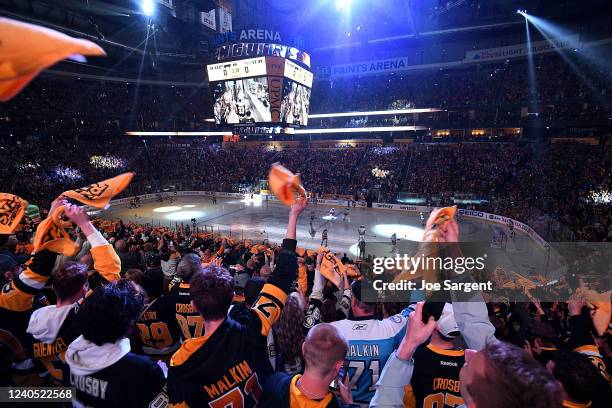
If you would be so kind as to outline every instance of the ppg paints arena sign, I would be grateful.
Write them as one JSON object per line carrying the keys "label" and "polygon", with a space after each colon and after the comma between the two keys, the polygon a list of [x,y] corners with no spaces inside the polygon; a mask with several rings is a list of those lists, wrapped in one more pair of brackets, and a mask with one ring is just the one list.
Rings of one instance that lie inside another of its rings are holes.
{"label": "ppg paints arena sign", "polygon": [[279,31],[263,29],[244,29],[238,33],[231,31],[224,33],[215,35],[210,41],[211,46],[215,47],[225,43],[248,42],[256,41],[261,42],[267,41],[268,42],[282,42],[281,36]]}

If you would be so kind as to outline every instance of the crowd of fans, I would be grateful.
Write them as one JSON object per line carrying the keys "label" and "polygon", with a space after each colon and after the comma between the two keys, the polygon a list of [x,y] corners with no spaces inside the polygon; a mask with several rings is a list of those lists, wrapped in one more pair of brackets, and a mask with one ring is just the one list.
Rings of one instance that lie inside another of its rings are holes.
{"label": "crowd of fans", "polygon": [[436,117],[436,121],[424,125],[459,127],[474,126],[518,126],[530,119],[522,109],[529,107],[529,112],[539,112],[539,121],[550,126],[558,126],[563,123],[592,125],[596,123],[605,124],[611,116],[609,102],[612,85],[607,68],[579,60],[572,63],[573,68],[559,56],[540,56],[535,63],[537,92],[530,92],[527,60],[511,61],[467,67],[397,73],[360,77],[334,78],[318,83],[313,87],[311,113],[384,110],[398,107],[441,108],[449,111],[447,115]]}
{"label": "crowd of fans", "polygon": [[[360,199],[365,196],[368,201],[394,203],[401,191],[422,198],[430,205],[452,205],[460,197],[470,199],[469,207],[510,217],[530,225],[549,241],[579,240],[584,241],[605,241],[611,238],[609,203],[595,202],[591,195],[611,190],[610,182],[611,152],[604,139],[600,145],[572,143],[542,145],[511,143],[415,144],[408,148],[386,147],[316,149],[296,148],[278,150],[263,148],[237,149],[195,141],[186,145],[144,143],[138,139],[64,140],[22,140],[0,145],[0,158],[6,165],[0,169],[0,189],[30,197],[33,203],[47,206],[47,198],[67,189],[79,186],[86,180],[107,178],[127,168],[138,173],[135,181],[126,194],[131,195],[160,192],[164,189],[233,192],[254,191],[265,187],[270,164],[280,162],[301,176],[306,190],[320,197]],[[373,168],[388,172],[383,178],[373,175]]]}
{"label": "crowd of fans", "polygon": [[[555,127],[607,125],[611,114],[609,104],[612,83],[605,67],[578,59],[569,64],[558,56],[547,55],[536,57],[536,93],[530,91],[527,60],[504,61],[466,67],[387,74],[354,78],[318,79],[312,88],[311,113],[417,108],[440,108],[446,110],[445,115],[419,116],[419,125],[447,128],[511,126],[518,127],[535,118],[526,112],[539,113],[536,119],[542,124]],[[81,78],[42,77],[37,79],[23,92],[4,106],[0,122],[5,131],[23,134],[33,133],[52,134],[114,134],[131,130],[183,130],[207,130],[212,124],[204,120],[213,117],[211,97],[206,87],[139,84]],[[391,119],[382,117],[311,122],[324,126],[343,126],[347,127],[413,124],[414,117],[399,116]]]}
{"label": "crowd of fans", "polygon": [[15,98],[3,106],[0,122],[3,129],[20,135],[37,134],[51,135],[74,134],[117,135],[129,130],[159,130],[180,129],[185,131],[206,129],[211,124],[204,120],[212,117],[212,103],[207,89],[195,87],[165,86],[95,80],[83,78],[39,77]]}
{"label": "crowd of fans", "polygon": [[[612,399],[612,346],[609,259],[600,248],[571,266],[553,283],[540,276],[511,275],[498,268],[473,274],[419,266],[383,272],[387,279],[394,272],[437,281],[451,277],[454,284],[472,288],[488,272],[499,286],[493,290],[455,290],[442,300],[430,290],[412,290],[408,296],[370,293],[376,260],[364,253],[352,260],[322,247],[313,252],[300,247],[295,230],[310,200],[301,195],[290,206],[283,243],[234,239],[176,224],[176,229],[91,217],[85,204],[101,209],[133,180],[131,173],[109,184],[71,190],[129,169],[139,175],[123,194],[188,189],[239,191],[264,187],[269,164],[280,162],[301,175],[305,189],[315,194],[392,201],[402,190],[438,207],[466,197],[484,209],[543,226],[556,238],[591,241],[611,240],[609,202],[611,161],[609,144],[477,143],[401,146],[270,149],[225,148],[200,141],[175,145],[120,138],[78,139],[82,130],[112,134],[126,126],[200,128],[197,93],[167,88],[163,95],[152,87],[86,82],[60,87],[41,80],[8,105],[1,122],[9,129],[73,133],[73,139],[7,136],[0,146],[0,349],[0,384],[7,400],[58,400],[57,407],[293,407],[300,408],[335,407],[606,408]],[[405,95],[414,91],[416,106],[434,99],[448,106],[526,102],[524,75],[510,67],[483,73],[502,78],[489,89],[481,74],[489,68],[456,72],[442,77],[431,95],[405,79],[378,94],[363,81],[341,107],[376,107],[371,100],[394,107],[413,106]],[[423,252],[467,265],[461,249],[462,233],[452,208],[434,209],[424,223]],[[581,109],[599,119],[604,110],[589,109],[584,87],[564,77],[562,88],[552,81],[542,86],[531,102],[583,100]],[[553,77],[559,70],[540,59],[538,70]],[[10,194],[17,194],[39,207],[33,207]]]}
{"label": "crowd of fans", "polygon": [[[568,302],[540,302],[532,296],[530,304],[490,300],[487,304],[479,293],[469,300],[449,303],[399,301],[373,302],[361,291],[372,276],[368,268],[369,259],[352,261],[343,256],[342,281],[336,285],[323,274],[324,253],[300,250],[296,237],[296,224],[307,203],[300,200],[290,209],[286,237],[281,245],[235,240],[217,235],[197,233],[184,226],[175,230],[117,221],[90,220],[84,209],[58,198],[52,204],[50,214],[63,204],[67,220],[75,229],[70,234],[80,248],[74,257],[59,256],[47,249],[36,251],[23,236],[32,225],[24,226],[17,243],[12,235],[0,235],[0,269],[3,288],[0,294],[0,328],[3,332],[0,385],[74,386],[77,404],[95,407],[196,406],[219,403],[235,406],[297,407],[308,406],[404,406],[404,401],[423,408],[440,398],[440,406],[495,407],[604,407],[610,400],[609,366],[612,350],[610,333],[602,334],[591,321],[592,307],[577,288]],[[453,219],[438,232],[441,242],[458,242],[461,230]]]}

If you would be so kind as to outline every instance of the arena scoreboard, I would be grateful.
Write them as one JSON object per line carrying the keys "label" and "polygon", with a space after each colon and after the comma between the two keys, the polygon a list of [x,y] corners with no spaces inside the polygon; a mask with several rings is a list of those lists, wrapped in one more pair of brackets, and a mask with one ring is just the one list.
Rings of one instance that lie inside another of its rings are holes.
{"label": "arena scoreboard", "polygon": [[313,82],[313,73],[308,69],[288,59],[277,56],[262,56],[257,57],[211,64],[206,67],[208,79],[212,97],[215,122],[219,125],[267,123],[273,123],[297,126],[307,126],[311,90]]}
{"label": "arena scoreboard", "polygon": [[260,58],[255,58],[233,61],[234,62],[214,64],[207,66],[208,82],[219,81],[224,81],[232,79],[236,79],[245,78],[253,76],[266,76],[266,66],[265,57],[258,57]]}

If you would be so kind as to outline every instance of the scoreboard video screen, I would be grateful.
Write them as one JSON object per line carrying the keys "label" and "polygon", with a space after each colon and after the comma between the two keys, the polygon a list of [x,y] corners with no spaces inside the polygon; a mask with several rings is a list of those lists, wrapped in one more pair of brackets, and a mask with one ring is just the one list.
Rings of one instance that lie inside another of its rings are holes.
{"label": "scoreboard video screen", "polygon": [[230,80],[219,82],[212,86],[214,116],[216,124],[239,124],[265,122],[271,122],[270,102],[267,77],[259,77]]}
{"label": "scoreboard video screen", "polygon": [[305,86],[289,79],[285,78],[283,90],[283,99],[281,103],[281,110],[280,121],[289,124],[302,126],[306,126],[308,118],[310,96],[311,90]]}
{"label": "scoreboard video screen", "polygon": [[215,123],[219,125],[229,125],[263,123],[283,123],[296,126],[307,126],[310,96],[313,80],[313,73],[292,61],[279,57],[257,57],[208,65],[206,68],[212,97]]}

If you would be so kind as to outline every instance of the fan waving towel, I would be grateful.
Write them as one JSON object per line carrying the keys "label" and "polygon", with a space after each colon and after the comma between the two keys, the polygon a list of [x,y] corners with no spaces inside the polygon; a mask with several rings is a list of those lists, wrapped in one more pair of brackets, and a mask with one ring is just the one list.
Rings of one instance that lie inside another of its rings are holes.
{"label": "fan waving towel", "polygon": [[296,196],[306,197],[306,192],[301,183],[299,175],[296,175],[278,163],[274,163],[271,167],[268,180],[270,189],[281,202],[289,206],[295,204],[296,200]]}
{"label": "fan waving towel", "polygon": [[[445,224],[455,216],[457,208],[456,206],[433,209],[427,221],[425,231],[420,244],[418,253],[424,254],[426,257],[435,258],[438,254],[438,243],[440,239],[440,230]],[[437,279],[437,273],[435,269],[420,266],[417,270],[409,271],[404,271],[395,276],[394,282],[398,282],[402,280],[413,280],[417,278],[423,278],[428,282],[435,282]]]}
{"label": "fan waving towel", "polygon": [[128,172],[119,175],[113,178],[109,179],[81,188],[64,192],[62,195],[78,201],[89,206],[100,209],[107,208],[111,199],[122,191],[128,186],[135,174],[136,173]]}
{"label": "fan waving towel", "polygon": [[65,224],[60,218],[64,213],[64,206],[60,206],[42,222],[39,225],[36,232],[34,242],[34,253],[46,249],[56,253],[71,257],[75,255],[79,249],[79,245],[72,241],[68,233],[64,228]]}
{"label": "fan waving towel", "polygon": [[340,285],[343,280],[343,276],[346,272],[346,267],[342,263],[340,259],[336,256],[327,248],[321,247],[318,251],[323,254],[323,258],[321,262],[320,269],[320,273],[338,287],[340,287]]}
{"label": "fan waving towel", "polygon": [[4,102],[9,100],[23,89],[39,72],[64,59],[71,58],[84,62],[83,55],[96,56],[102,56],[106,55],[103,49],[91,41],[73,38],[54,30],[5,18],[0,18],[0,101]]}
{"label": "fan waving towel", "polygon": [[21,198],[15,195],[7,193],[0,193],[0,234],[11,234],[16,228],[21,221],[25,213],[28,203]]}

